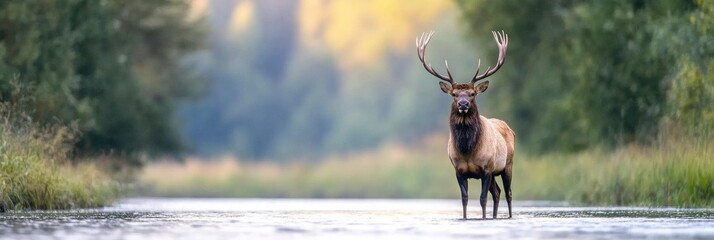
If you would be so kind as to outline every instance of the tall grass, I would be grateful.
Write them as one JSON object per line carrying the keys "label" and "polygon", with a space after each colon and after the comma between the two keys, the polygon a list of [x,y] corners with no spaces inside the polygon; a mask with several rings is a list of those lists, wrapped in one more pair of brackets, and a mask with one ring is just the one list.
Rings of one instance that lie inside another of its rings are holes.
{"label": "tall grass", "polygon": [[371,152],[329,157],[318,163],[300,162],[286,165],[274,163],[246,163],[229,157],[207,161],[198,159],[189,159],[183,164],[172,162],[148,164],[140,175],[137,192],[140,195],[174,197],[333,197],[350,198],[373,197],[407,197],[440,198],[452,196],[455,182],[452,169],[448,162],[438,155],[439,150],[412,152],[409,148],[399,145],[390,145]]}
{"label": "tall grass", "polygon": [[[166,162],[148,165],[140,176],[138,194],[153,196],[187,197],[191,196],[212,197],[352,197],[459,198],[459,193],[452,168],[446,156],[444,136],[430,138],[417,146],[389,145],[375,151],[339,157],[335,156],[315,164],[301,163],[286,165],[270,163],[248,163],[229,158],[211,160],[190,159],[184,164]],[[541,156],[527,156],[517,152],[514,162],[513,194],[515,199],[544,200],[565,200],[577,204],[696,207],[714,207],[714,141],[710,139],[692,139],[679,136],[663,140],[650,146],[628,145],[613,151],[594,149],[575,154],[556,154]],[[476,183],[471,191],[471,196],[475,197],[480,189]]]}
{"label": "tall grass", "polygon": [[[627,205],[668,206],[681,206],[690,207],[703,206],[714,207],[714,140],[681,139],[677,141],[667,141],[655,147],[628,146],[606,155],[606,158],[592,159],[582,158],[576,159],[576,172],[587,173],[576,176],[571,175],[571,179],[576,177],[583,178],[579,181],[578,190],[568,194],[567,199],[588,204]],[[588,156],[599,156],[595,153]]]}
{"label": "tall grass", "polygon": [[0,200],[11,209],[58,209],[95,207],[108,204],[117,197],[118,185],[103,174],[92,164],[86,163],[70,164],[69,155],[71,148],[70,144],[76,132],[69,127],[63,126],[39,127],[34,124],[29,116],[25,115],[17,107],[4,103],[0,103]]}

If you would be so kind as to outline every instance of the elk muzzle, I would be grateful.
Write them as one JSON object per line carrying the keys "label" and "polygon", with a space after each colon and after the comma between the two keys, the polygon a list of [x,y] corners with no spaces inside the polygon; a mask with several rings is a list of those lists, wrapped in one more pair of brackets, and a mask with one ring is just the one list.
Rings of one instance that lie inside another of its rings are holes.
{"label": "elk muzzle", "polygon": [[457,102],[457,106],[459,113],[466,113],[469,111],[470,107],[470,102],[467,100],[460,100],[458,101]]}

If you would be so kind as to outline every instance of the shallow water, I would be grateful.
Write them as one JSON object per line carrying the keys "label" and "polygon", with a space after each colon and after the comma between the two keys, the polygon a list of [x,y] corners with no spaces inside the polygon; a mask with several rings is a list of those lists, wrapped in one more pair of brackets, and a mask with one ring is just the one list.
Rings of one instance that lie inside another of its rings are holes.
{"label": "shallow water", "polygon": [[102,209],[59,211],[29,211],[0,214],[0,239],[234,239],[238,238],[281,239],[302,238],[313,239],[366,239],[401,239],[476,238],[523,239],[552,238],[571,239],[640,239],[645,238],[714,239],[714,209],[635,208],[623,207],[569,207],[562,203],[544,202],[514,202],[514,219],[502,219],[508,216],[505,200],[501,201],[498,220],[483,220],[476,218],[482,216],[477,201],[472,200],[468,214],[476,219],[461,220],[461,200],[373,200],[295,199],[162,199],[137,198],[122,200],[114,206]]}

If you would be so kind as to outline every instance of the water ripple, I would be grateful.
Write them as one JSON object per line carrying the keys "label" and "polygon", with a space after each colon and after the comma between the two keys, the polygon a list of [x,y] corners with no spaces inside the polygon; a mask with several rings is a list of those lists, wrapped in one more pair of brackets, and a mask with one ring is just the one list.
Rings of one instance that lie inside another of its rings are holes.
{"label": "water ripple", "polygon": [[[714,239],[714,209],[638,208],[616,207],[572,207],[556,202],[517,202],[514,207],[514,219],[505,219],[507,211],[502,205],[499,211],[501,219],[484,221],[479,218],[460,219],[461,211],[460,200],[422,200],[268,199],[149,199],[126,199],[111,207],[99,209],[60,211],[16,211],[0,215],[0,239],[218,239],[253,238],[266,239],[304,238],[317,239],[352,238],[359,239],[370,238],[391,239],[398,238],[421,239],[485,238],[534,239],[610,239],[615,238],[636,239],[651,238]],[[471,217],[481,216],[480,208],[471,206],[469,213]]]}

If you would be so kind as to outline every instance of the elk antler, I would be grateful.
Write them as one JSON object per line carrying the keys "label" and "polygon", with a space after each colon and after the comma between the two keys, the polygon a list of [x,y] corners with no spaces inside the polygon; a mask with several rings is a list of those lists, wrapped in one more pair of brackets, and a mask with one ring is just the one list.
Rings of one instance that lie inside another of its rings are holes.
{"label": "elk antler", "polygon": [[508,44],[508,35],[506,35],[504,31],[498,32],[492,31],[493,36],[496,41],[499,50],[499,54],[496,66],[491,69],[489,66],[482,75],[478,75],[480,66],[480,58],[478,61],[477,70],[474,76],[471,81],[472,84],[493,74],[504,64],[505,60],[506,52]]}
{"label": "elk antler", "polygon": [[433,31],[429,33],[422,33],[422,35],[416,39],[417,53],[420,61],[422,62],[424,67],[428,72],[442,80],[451,84],[455,83],[449,69],[447,61],[445,59],[446,70],[449,77],[439,74],[430,64],[426,63],[425,58],[425,51],[428,44],[434,32]]}

